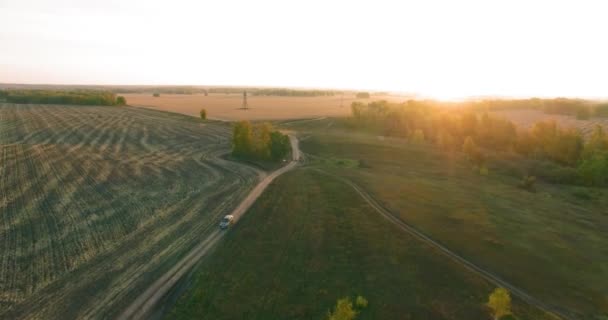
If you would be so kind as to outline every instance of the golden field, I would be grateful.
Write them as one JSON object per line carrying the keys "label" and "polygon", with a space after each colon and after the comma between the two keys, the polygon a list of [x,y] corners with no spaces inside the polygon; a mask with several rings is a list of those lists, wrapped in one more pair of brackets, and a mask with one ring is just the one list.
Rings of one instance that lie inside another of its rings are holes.
{"label": "golden field", "polygon": [[210,119],[227,120],[278,120],[323,117],[348,116],[351,112],[350,104],[354,101],[360,101],[364,102],[384,99],[393,102],[404,102],[408,97],[381,95],[372,95],[370,99],[358,99],[352,94],[342,96],[298,97],[270,96],[248,96],[249,110],[242,110],[242,94],[210,94],[206,97],[202,94],[189,95],[179,94],[162,94],[157,98],[148,93],[144,94],[121,94],[126,98],[129,105],[174,112],[198,117],[202,108],[207,109],[207,114]]}

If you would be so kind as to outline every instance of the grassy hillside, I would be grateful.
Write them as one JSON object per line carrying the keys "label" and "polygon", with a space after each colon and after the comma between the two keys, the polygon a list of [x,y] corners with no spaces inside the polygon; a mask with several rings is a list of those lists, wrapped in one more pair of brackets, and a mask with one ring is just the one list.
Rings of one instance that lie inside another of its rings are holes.
{"label": "grassy hillside", "polygon": [[[368,299],[370,305],[362,311],[358,319],[489,319],[488,312],[483,305],[493,287],[487,283],[401,231],[385,220],[343,182],[309,169],[299,169],[276,180],[244,217],[226,236],[209,258],[204,260],[193,276],[193,283],[165,318],[174,319],[324,319],[339,297],[361,295]],[[523,319],[545,319],[543,314],[516,301],[515,312]]]}
{"label": "grassy hillside", "polygon": [[0,319],[28,318],[61,319],[112,317],[121,311],[121,307],[167,269],[190,248],[217,227],[217,221],[256,181],[256,172],[217,157],[228,150],[230,128],[223,124],[201,121],[186,116],[135,108],[24,105],[0,104]]}
{"label": "grassy hillside", "polygon": [[[517,188],[522,176],[513,176],[491,163],[488,176],[484,176],[472,168],[461,152],[446,153],[429,144],[416,145],[401,139],[393,139],[356,132],[341,126],[339,121],[329,119],[325,121],[295,123],[291,125],[308,137],[301,144],[303,151],[308,153],[311,164],[352,180],[362,186],[384,205],[399,215],[403,219],[458,253],[544,301],[576,313],[578,318],[589,319],[608,312],[608,190],[600,189],[538,183],[536,194]],[[516,169],[519,159],[510,159],[512,166]]]}

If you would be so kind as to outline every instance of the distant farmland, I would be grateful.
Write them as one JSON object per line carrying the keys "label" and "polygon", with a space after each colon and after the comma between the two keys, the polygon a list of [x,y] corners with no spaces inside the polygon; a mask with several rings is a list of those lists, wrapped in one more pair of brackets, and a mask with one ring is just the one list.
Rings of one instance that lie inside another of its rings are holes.
{"label": "distant farmland", "polygon": [[137,108],[108,107],[19,105],[0,104],[0,319],[29,318],[45,319],[104,318],[116,316],[126,304],[153,280],[165,271],[190,248],[215,228],[219,217],[231,208],[257,180],[257,172],[247,167],[223,160],[217,156],[229,150],[229,126],[213,122],[202,123],[194,118],[163,112]]}
{"label": "distant farmland", "polygon": [[209,117],[214,119],[233,120],[278,120],[332,116],[346,116],[351,114],[350,104],[354,101],[368,101],[384,99],[390,101],[401,102],[407,100],[407,97],[389,96],[374,96],[370,99],[356,99],[354,94],[347,94],[342,99],[341,95],[313,97],[254,96],[248,96],[250,110],[241,110],[242,94],[210,94],[206,96],[202,94],[187,95],[175,94],[162,94],[158,97],[154,97],[150,94],[120,94],[125,96],[129,104],[135,106],[141,106],[155,109],[175,112],[194,116],[198,116],[201,108],[205,108]]}

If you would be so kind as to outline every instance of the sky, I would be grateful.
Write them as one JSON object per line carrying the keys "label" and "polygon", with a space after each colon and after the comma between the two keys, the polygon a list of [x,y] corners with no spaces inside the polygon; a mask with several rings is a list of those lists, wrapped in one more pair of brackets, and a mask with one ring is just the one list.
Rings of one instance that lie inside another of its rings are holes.
{"label": "sky", "polygon": [[351,1],[312,0],[302,1],[275,0],[270,1],[134,0],[0,0],[0,83],[200,85],[235,85],[363,89],[408,92],[440,98],[454,98],[474,96],[608,97],[608,1],[485,0]]}

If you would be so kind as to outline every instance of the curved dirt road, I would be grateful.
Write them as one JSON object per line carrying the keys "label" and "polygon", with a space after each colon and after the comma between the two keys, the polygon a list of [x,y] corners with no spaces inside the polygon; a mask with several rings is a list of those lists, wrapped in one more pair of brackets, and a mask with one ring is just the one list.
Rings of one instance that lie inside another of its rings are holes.
{"label": "curved dirt road", "polygon": [[[146,319],[157,304],[182,277],[220,240],[224,233],[218,229],[212,233],[181,260],[172,268],[156,281],[144,292],[137,298],[118,317],[118,319]],[[247,196],[230,214],[235,216],[236,223],[274,179],[296,167],[300,158],[300,152],[297,139],[293,134],[289,134],[289,137],[292,149],[292,159],[290,163],[266,176],[261,180]]]}
{"label": "curved dirt road", "polygon": [[387,220],[406,232],[425,243],[438,250],[452,260],[457,263],[480,276],[498,287],[502,287],[507,289],[515,296],[527,303],[538,308],[555,317],[566,320],[573,320],[575,316],[564,310],[555,306],[544,303],[515,286],[507,282],[496,275],[480,267],[459,255],[423,233],[416,228],[400,219],[380,204],[368,193],[355,183],[345,178],[340,177],[325,171],[318,169],[316,170],[344,182],[353,189],[376,211]]}

